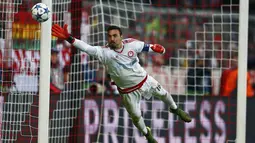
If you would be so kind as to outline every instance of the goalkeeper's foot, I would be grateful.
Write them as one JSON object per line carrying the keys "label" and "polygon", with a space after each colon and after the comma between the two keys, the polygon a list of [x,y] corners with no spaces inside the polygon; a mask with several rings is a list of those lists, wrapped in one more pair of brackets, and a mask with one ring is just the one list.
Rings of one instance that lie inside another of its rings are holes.
{"label": "goalkeeper's foot", "polygon": [[175,114],[179,116],[184,122],[191,122],[192,119],[191,118],[188,113],[187,113],[179,108],[175,109],[171,109],[170,107],[170,112]]}
{"label": "goalkeeper's foot", "polygon": [[148,142],[149,143],[158,143],[153,137],[151,131],[152,130],[148,127],[146,127],[147,129],[147,134],[145,136]]}

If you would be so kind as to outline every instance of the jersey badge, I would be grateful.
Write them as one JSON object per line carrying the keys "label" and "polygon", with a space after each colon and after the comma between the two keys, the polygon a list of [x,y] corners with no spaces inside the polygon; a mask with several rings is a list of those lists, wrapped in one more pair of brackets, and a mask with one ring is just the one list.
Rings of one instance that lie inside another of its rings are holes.
{"label": "jersey badge", "polygon": [[133,57],[134,55],[134,51],[129,51],[128,54],[129,57]]}

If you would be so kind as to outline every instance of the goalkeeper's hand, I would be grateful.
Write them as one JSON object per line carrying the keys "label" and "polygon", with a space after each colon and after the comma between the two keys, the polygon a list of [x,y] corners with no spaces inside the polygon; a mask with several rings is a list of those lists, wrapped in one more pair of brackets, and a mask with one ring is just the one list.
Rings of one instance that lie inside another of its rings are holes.
{"label": "goalkeeper's hand", "polygon": [[157,44],[153,44],[151,47],[151,49],[155,52],[162,54],[166,53],[165,52],[165,48],[161,45]]}
{"label": "goalkeeper's hand", "polygon": [[63,28],[58,25],[59,24],[54,24],[52,27],[52,35],[59,38],[67,41],[72,44],[74,41],[76,39],[69,34],[67,29],[68,25],[66,23],[63,27]]}

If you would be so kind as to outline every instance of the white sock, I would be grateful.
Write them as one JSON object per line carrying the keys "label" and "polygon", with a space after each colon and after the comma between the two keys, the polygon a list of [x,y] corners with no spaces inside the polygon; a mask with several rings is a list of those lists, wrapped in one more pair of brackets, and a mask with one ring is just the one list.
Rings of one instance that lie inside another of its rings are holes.
{"label": "white sock", "polygon": [[166,104],[172,109],[177,109],[177,106],[172,97],[164,88],[161,88],[160,91],[156,90],[155,94],[154,92],[154,96],[155,96],[161,100]]}
{"label": "white sock", "polygon": [[146,135],[148,132],[147,128],[145,127],[143,130],[144,135]]}
{"label": "white sock", "polygon": [[170,106],[171,109],[177,109],[177,106],[172,97],[170,94],[167,94],[167,99],[168,97],[171,103]]}
{"label": "white sock", "polygon": [[177,109],[177,106],[172,97],[168,92],[162,99],[162,101],[169,105],[171,109]]}
{"label": "white sock", "polygon": [[136,127],[137,127],[139,131],[143,133],[145,135],[146,135],[148,131],[147,130],[143,117],[140,117],[139,121],[137,122],[133,122]]}

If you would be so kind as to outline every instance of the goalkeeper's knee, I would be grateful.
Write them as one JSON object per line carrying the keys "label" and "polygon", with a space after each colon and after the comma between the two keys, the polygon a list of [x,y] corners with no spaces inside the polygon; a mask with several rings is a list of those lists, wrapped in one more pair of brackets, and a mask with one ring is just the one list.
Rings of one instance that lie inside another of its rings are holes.
{"label": "goalkeeper's knee", "polygon": [[131,116],[132,120],[134,123],[138,123],[140,121],[141,117],[142,116]]}

